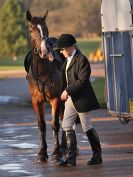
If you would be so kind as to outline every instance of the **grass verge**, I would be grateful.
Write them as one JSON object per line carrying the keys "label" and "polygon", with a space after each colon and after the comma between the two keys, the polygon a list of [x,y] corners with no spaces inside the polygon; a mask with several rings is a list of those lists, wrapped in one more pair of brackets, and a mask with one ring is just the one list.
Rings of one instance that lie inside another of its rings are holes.
{"label": "grass verge", "polygon": [[[81,39],[77,39],[77,44],[80,49],[85,56],[88,57],[90,52],[92,52],[96,51],[96,49],[100,46],[101,40],[101,38],[93,38],[87,39],[79,38]],[[22,55],[17,57],[16,60],[13,60],[13,59],[9,57],[10,58],[1,57],[0,60],[0,66],[10,66],[14,67],[15,70],[16,66],[22,66],[24,65],[24,61],[26,54],[26,53]],[[10,67],[9,69],[11,69]]]}
{"label": "grass verge", "polygon": [[92,82],[92,86],[94,90],[98,100],[100,104],[101,108],[106,108],[107,106],[105,100],[104,94],[105,88],[105,78],[97,78],[93,81],[95,82]]}

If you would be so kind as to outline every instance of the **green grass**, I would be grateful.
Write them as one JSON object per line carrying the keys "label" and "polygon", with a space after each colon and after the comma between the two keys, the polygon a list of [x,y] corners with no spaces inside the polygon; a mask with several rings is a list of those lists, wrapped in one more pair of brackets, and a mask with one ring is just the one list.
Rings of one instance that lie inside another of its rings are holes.
{"label": "green grass", "polygon": [[23,66],[24,60],[25,55],[21,56],[18,56],[16,60],[14,60],[11,58],[3,58],[5,57],[0,58],[0,66],[16,66],[14,67],[19,66]]}
{"label": "green grass", "polygon": [[89,53],[92,52],[96,51],[96,49],[100,47],[101,39],[102,38],[95,38],[93,39],[78,39],[77,42],[78,46],[85,56],[88,57]]}
{"label": "green grass", "polygon": [[23,70],[25,68],[22,66],[0,66],[0,71],[13,70]]}
{"label": "green grass", "polygon": [[95,82],[92,82],[92,85],[94,89],[95,93],[100,104],[101,108],[106,108],[106,104],[104,96],[105,82],[105,78],[97,78],[93,81]]}
{"label": "green grass", "polygon": [[[97,51],[95,50],[99,47],[101,40],[101,38],[94,38],[92,39],[77,39],[77,44],[80,49],[87,58],[89,54],[89,53],[93,51]],[[16,66],[22,66],[23,68],[24,59],[26,54],[22,55],[24,56],[19,56],[18,55],[17,60],[13,60],[12,58],[0,58],[0,66],[11,66],[13,67],[8,69],[13,69],[14,66],[16,69]]]}

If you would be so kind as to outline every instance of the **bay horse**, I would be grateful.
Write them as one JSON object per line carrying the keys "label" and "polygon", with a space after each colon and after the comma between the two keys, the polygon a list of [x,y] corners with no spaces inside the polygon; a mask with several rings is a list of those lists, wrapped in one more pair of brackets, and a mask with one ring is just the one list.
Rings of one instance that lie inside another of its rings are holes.
{"label": "bay horse", "polygon": [[52,154],[52,156],[56,159],[61,156],[60,155],[60,150],[59,137],[58,137],[60,127],[59,120],[59,116],[62,120],[63,116],[63,110],[61,101],[60,97],[62,90],[62,77],[61,70],[58,68],[56,63],[54,62],[49,61],[47,55],[50,51],[54,56],[55,53],[53,49],[50,44],[49,38],[49,34],[47,26],[45,21],[48,13],[48,11],[41,17],[32,17],[32,16],[29,10],[26,13],[26,18],[29,23],[29,32],[30,38],[32,45],[32,61],[29,70],[28,77],[27,77],[29,84],[29,89],[31,94],[33,107],[37,115],[37,121],[38,127],[40,134],[40,150],[37,157],[37,161],[41,161],[46,162],[48,159],[47,149],[46,134],[46,129],[45,110],[44,103],[46,102],[50,103],[50,104],[52,108],[52,119],[51,123],[53,132],[54,146]]}

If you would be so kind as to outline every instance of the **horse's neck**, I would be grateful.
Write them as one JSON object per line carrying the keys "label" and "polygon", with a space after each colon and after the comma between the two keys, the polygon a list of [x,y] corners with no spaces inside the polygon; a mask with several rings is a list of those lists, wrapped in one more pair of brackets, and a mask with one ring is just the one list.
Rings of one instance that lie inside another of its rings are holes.
{"label": "horse's neck", "polygon": [[49,75],[49,74],[51,71],[53,66],[52,65],[47,58],[42,59],[42,58],[39,57],[37,53],[36,55],[34,52],[33,56],[32,65],[32,70],[34,74],[40,73],[42,75]]}

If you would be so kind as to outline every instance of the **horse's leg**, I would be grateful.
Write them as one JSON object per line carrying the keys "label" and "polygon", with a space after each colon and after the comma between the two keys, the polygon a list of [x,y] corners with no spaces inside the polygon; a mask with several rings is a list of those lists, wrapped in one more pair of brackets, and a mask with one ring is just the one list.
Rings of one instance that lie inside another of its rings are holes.
{"label": "horse's leg", "polygon": [[37,162],[46,162],[48,158],[47,150],[46,135],[46,123],[44,117],[44,103],[45,102],[41,101],[40,102],[34,99],[32,99],[32,104],[35,111],[37,115],[37,122],[40,135],[40,150],[37,157]]}
{"label": "horse's leg", "polygon": [[53,132],[54,144],[54,148],[52,154],[52,160],[58,160],[56,159],[60,158],[60,150],[59,137],[58,137],[60,126],[59,122],[60,108],[60,100],[56,98],[52,100],[51,99],[50,103],[52,107],[52,126]]}
{"label": "horse's leg", "polygon": [[[61,155],[63,155],[67,153],[67,145],[66,134],[64,130],[62,129],[61,141],[60,148]],[[61,102],[60,111],[60,116],[61,120],[63,120],[64,110],[64,104],[65,103]],[[77,155],[79,155],[79,150],[77,147]]]}

